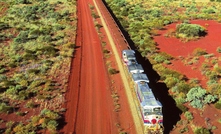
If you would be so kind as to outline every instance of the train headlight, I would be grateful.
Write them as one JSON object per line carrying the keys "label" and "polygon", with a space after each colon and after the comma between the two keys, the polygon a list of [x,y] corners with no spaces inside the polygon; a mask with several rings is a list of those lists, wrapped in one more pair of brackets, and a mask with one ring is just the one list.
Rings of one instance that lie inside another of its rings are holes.
{"label": "train headlight", "polygon": [[152,124],[156,124],[157,120],[156,119],[152,119],[151,122]]}

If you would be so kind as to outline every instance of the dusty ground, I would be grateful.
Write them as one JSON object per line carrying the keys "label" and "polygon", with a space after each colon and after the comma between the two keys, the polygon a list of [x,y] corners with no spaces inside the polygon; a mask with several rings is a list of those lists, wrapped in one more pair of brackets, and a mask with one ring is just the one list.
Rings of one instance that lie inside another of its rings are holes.
{"label": "dusty ground", "polygon": [[[110,50],[110,55],[108,59],[104,57],[102,52],[101,41],[94,26],[93,20],[91,16],[91,11],[88,4],[93,5],[93,1],[87,0],[89,1],[78,1],[78,26],[76,46],[76,50],[74,58],[72,62],[72,67],[69,84],[69,88],[68,92],[66,96],[67,104],[67,111],[65,115],[66,126],[61,131],[61,133],[93,134],[95,133],[98,134],[110,134],[117,133],[121,131],[125,131],[133,133],[136,133],[134,128],[133,119],[127,102],[127,98],[125,94],[124,88],[119,74],[108,76],[107,69],[105,63],[107,61],[111,63],[113,68],[118,69],[116,65],[115,59],[112,54],[106,35],[103,35],[102,41],[107,42],[106,49]],[[114,111],[115,109],[114,105],[114,101],[111,95],[115,91],[119,97],[118,103],[120,104],[120,108],[119,112]],[[105,34],[104,29],[101,29],[102,33]]]}
{"label": "dusty ground", "polygon": [[[54,101],[49,103],[51,107],[58,105],[67,109],[63,119],[60,123],[66,122],[60,125],[58,133],[69,134],[73,133],[80,134],[113,134],[121,132],[126,132],[134,134],[136,133],[134,120],[129,105],[123,82],[122,81],[120,73],[113,75],[108,75],[106,63],[110,62],[112,67],[118,70],[120,70],[117,65],[112,49],[103,28],[101,29],[103,38],[102,40],[108,44],[104,47],[110,51],[109,58],[103,56],[103,50],[100,39],[95,28],[94,23],[89,6],[89,4],[93,5],[92,0],[78,0],[78,27],[75,51],[73,60],[71,66],[68,89],[65,96],[65,104],[56,102]],[[14,114],[8,115],[15,121],[25,120],[31,116],[40,112],[44,106],[38,108],[32,109],[24,116],[19,117]],[[64,65],[65,72],[59,72],[59,78],[66,79],[63,77],[68,75],[69,71],[68,65]],[[113,92],[116,93],[119,98],[117,101],[112,98]],[[115,103],[119,104],[120,108],[116,110]],[[43,130],[38,133],[50,133]],[[21,110],[26,112],[26,107]],[[9,118],[1,114],[4,118],[1,119]],[[0,124],[0,126],[2,126],[6,124]],[[62,95],[62,102],[64,100]],[[23,103],[18,105],[24,105]],[[65,86],[63,90],[65,91]]]}
{"label": "dusty ground", "polygon": [[[201,73],[200,69],[202,65],[207,59],[202,56],[196,63],[192,64],[187,64],[187,63],[193,56],[192,54],[195,48],[201,48],[206,50],[208,54],[214,53],[214,58],[218,59],[221,55],[221,54],[216,51],[217,47],[221,46],[220,45],[221,37],[220,39],[219,33],[221,33],[221,24],[215,21],[209,20],[208,21],[202,20],[194,20],[196,21],[191,21],[191,23],[198,24],[207,28],[208,33],[206,36],[194,41],[183,42],[178,39],[174,37],[170,38],[165,37],[164,35],[170,30],[175,30],[176,24],[176,23],[169,25],[165,27],[167,29],[160,31],[159,32],[159,36],[155,36],[154,39],[157,43],[160,50],[169,54],[176,58],[176,60],[173,60],[171,65],[168,65],[168,67],[186,75],[188,79],[195,78],[197,78],[200,82],[203,88],[207,89],[207,87],[206,83],[208,79]],[[196,126],[202,126],[206,128],[208,128],[212,126],[216,126],[218,128],[212,131],[214,133],[219,133],[220,128],[221,124],[217,122],[221,114],[221,111],[217,109],[212,105],[207,105],[204,109],[203,111],[193,108],[188,105],[186,105],[189,109],[190,112],[193,113],[194,118],[192,123]],[[178,130],[182,127],[178,125],[178,128],[175,128],[171,133],[175,134],[180,132]],[[189,133],[192,133],[193,126],[188,126],[189,130],[188,134]],[[209,118],[210,120],[209,122],[205,122],[205,118]],[[181,117],[181,121],[185,119],[182,113]],[[179,61],[180,57],[184,57],[186,60],[180,60]],[[220,64],[220,60],[218,60],[218,64]]]}

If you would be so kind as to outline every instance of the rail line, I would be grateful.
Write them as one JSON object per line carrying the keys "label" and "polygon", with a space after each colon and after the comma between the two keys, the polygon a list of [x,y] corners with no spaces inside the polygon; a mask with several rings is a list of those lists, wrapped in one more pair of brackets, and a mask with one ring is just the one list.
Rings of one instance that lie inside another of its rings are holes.
{"label": "rail line", "polygon": [[130,79],[128,72],[123,65],[122,62],[120,54],[123,52],[121,51],[127,49],[131,49],[131,48],[128,43],[120,29],[112,16],[104,4],[102,0],[93,0],[96,8],[100,17],[104,28],[107,34],[117,62],[120,72],[120,74],[124,84],[126,92],[130,107],[131,112],[133,117],[134,123],[136,130],[137,134],[142,134],[144,133],[144,129],[142,124],[141,121],[141,117],[139,114],[139,108],[138,101],[135,99],[133,98],[136,98],[136,94],[135,93],[130,87]]}

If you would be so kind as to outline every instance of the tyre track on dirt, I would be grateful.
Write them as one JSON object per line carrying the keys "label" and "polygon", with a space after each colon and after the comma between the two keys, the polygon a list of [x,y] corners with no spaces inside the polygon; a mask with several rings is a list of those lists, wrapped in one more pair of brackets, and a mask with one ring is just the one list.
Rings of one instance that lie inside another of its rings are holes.
{"label": "tyre track on dirt", "polygon": [[[77,26],[77,32],[75,44],[76,44],[74,54],[73,53],[74,57],[72,59],[71,63],[70,74],[69,78],[68,87],[65,98],[66,99],[66,103],[65,106],[67,110],[65,114],[65,122],[64,127],[61,131],[60,129],[60,133],[74,133],[74,132],[76,125],[77,107],[78,107],[79,97],[80,82],[81,76],[82,58],[82,37],[81,33],[82,29],[82,23],[81,19],[78,19]],[[81,9],[80,11],[78,6],[77,16],[80,16],[81,14]]]}
{"label": "tyre track on dirt", "polygon": [[101,44],[93,23],[91,14],[88,3],[90,1],[79,1],[79,5],[81,10],[82,28],[82,66],[79,95],[78,109],[76,119],[75,133],[80,134],[94,134],[111,133],[110,126],[111,122],[110,121],[110,114],[106,114],[111,112],[108,108],[110,104],[107,103],[107,93],[109,86],[105,67],[102,54]]}

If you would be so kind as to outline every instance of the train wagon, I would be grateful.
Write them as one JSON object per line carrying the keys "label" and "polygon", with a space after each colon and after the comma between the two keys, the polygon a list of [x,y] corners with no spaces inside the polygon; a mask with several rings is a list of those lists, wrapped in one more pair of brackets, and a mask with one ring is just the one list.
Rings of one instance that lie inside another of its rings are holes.
{"label": "train wagon", "polygon": [[138,63],[135,56],[135,52],[132,50],[123,50],[122,53],[122,58],[124,63],[127,67],[128,71],[131,76],[132,80],[134,84],[134,90],[136,94],[139,105],[139,111],[144,127],[144,133],[153,133],[162,134],[164,129],[163,124],[163,115],[162,110],[163,106],[162,105],[155,97],[153,93],[151,88],[149,86],[149,79],[145,73],[143,68],[142,65],[138,64]]}
{"label": "train wagon", "polygon": [[128,67],[128,71],[132,74],[139,73],[143,73],[144,71],[144,70],[141,64],[134,64],[126,66]]}

